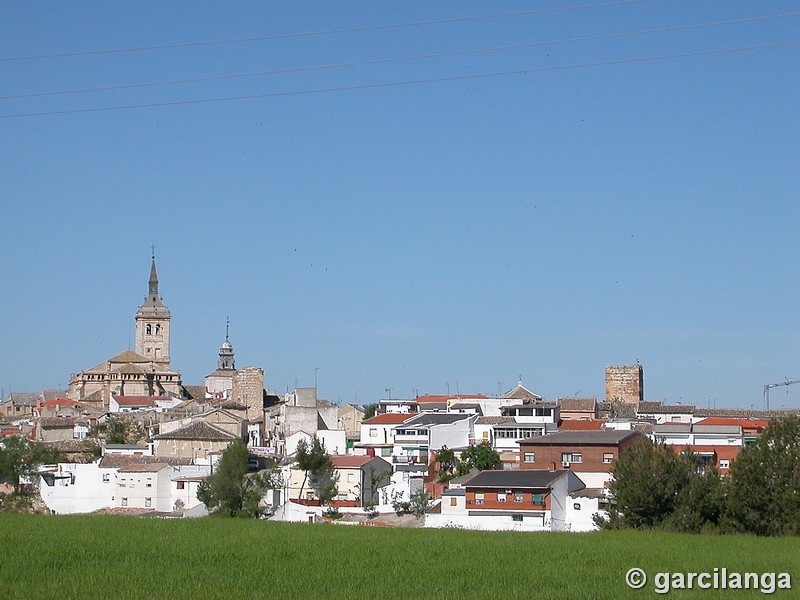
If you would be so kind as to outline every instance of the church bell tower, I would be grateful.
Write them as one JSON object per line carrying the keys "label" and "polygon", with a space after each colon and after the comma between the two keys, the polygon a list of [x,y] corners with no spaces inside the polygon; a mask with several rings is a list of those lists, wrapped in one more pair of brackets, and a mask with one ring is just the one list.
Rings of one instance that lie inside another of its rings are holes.
{"label": "church bell tower", "polygon": [[171,316],[169,310],[163,303],[158,291],[158,281],[155,258],[153,253],[149,281],[149,290],[144,302],[139,308],[135,316],[136,330],[136,353],[141,355],[169,369],[170,357],[170,322]]}

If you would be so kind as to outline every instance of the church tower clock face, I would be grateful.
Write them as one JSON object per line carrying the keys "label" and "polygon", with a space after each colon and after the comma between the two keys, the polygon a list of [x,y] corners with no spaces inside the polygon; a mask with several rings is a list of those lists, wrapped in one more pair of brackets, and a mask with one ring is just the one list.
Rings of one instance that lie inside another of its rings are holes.
{"label": "church tower clock face", "polygon": [[170,358],[170,322],[171,316],[168,308],[164,305],[159,292],[159,285],[155,260],[153,255],[148,286],[148,293],[136,314],[136,345],[135,352],[164,366],[169,368]]}

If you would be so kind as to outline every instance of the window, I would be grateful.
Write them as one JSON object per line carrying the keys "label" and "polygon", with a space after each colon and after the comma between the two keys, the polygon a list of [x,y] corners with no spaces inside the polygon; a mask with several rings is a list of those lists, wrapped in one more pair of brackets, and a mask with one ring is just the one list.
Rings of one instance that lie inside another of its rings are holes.
{"label": "window", "polygon": [[353,473],[348,473],[347,475],[347,479],[348,483],[353,483],[355,480],[355,474]]}
{"label": "window", "polygon": [[104,473],[102,476],[102,481],[105,483],[110,481],[110,474],[108,473]]}
{"label": "window", "polygon": [[149,488],[152,487],[152,479],[150,478],[148,478],[146,483],[145,486]]}
{"label": "window", "polygon": [[532,451],[531,453],[525,453],[524,456],[524,462],[528,463],[532,463],[535,462],[535,455]]}
{"label": "window", "polygon": [[507,500],[507,494],[505,493],[497,493],[497,501],[501,503],[505,503]]}
{"label": "window", "polygon": [[613,453],[604,453],[603,456],[603,463],[609,464],[613,462],[614,458],[614,457]]}
{"label": "window", "polygon": [[377,432],[377,428],[370,428],[369,431],[369,437],[377,437],[378,433]]}
{"label": "window", "polygon": [[514,496],[514,502],[520,503],[524,501],[523,500],[524,497],[522,493],[515,493]]}
{"label": "window", "polygon": [[152,502],[150,497],[146,497],[144,500],[144,506],[147,507],[151,507]]}
{"label": "window", "polygon": [[562,463],[582,463],[582,453],[562,453]]}
{"label": "window", "polygon": [[475,492],[475,504],[478,505],[483,505],[484,503],[484,493]]}
{"label": "window", "polygon": [[161,328],[160,324],[156,324],[155,327],[155,332],[157,335],[160,334],[160,330]]}
{"label": "window", "polygon": [[450,499],[450,506],[457,506],[457,498],[453,497],[451,498]]}
{"label": "window", "polygon": [[513,516],[512,514],[512,521],[515,522],[522,522],[523,520],[523,515],[518,514],[514,514]]}
{"label": "window", "polygon": [[123,497],[122,499],[121,497],[121,506],[125,507],[128,506],[128,498]]}
{"label": "window", "polygon": [[577,502],[573,504],[573,509],[576,510],[581,510],[581,504]]}
{"label": "window", "polygon": [[485,440],[489,440],[489,432],[490,431],[486,430],[484,432],[483,430],[482,438]]}
{"label": "window", "polygon": [[382,448],[381,455],[384,456],[391,456],[392,449],[390,448]]}
{"label": "window", "polygon": [[544,504],[543,499],[543,495],[540,493],[534,493],[532,496],[532,504],[536,505],[540,505]]}
{"label": "window", "polygon": [[146,335],[151,335],[152,333],[152,328],[151,324],[147,324],[145,330]]}
{"label": "window", "polygon": [[721,459],[719,465],[721,469],[726,469],[730,467],[730,460],[728,459]]}
{"label": "window", "polygon": [[185,489],[185,482],[183,481],[177,481],[177,489]]}

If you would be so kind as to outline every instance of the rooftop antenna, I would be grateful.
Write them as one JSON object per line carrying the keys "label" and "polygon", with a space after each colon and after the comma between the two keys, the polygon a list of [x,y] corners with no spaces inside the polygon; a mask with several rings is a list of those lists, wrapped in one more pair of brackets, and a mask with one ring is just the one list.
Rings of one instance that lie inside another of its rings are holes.
{"label": "rooftop antenna", "polygon": [[155,257],[155,248],[156,248],[154,244],[151,244],[150,249],[151,247],[151,257],[154,261]]}
{"label": "rooftop antenna", "polygon": [[229,341],[229,317],[226,317],[226,335],[225,340],[226,342]]}

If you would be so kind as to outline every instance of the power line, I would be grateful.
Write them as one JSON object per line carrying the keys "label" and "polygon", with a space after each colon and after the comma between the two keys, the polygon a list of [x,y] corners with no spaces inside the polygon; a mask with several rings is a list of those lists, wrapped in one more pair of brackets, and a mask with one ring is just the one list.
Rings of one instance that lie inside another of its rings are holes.
{"label": "power line", "polygon": [[542,9],[486,15],[459,17],[455,18],[414,22],[326,30],[310,32],[303,32],[221,40],[168,44],[137,47],[108,49],[10,57],[0,57],[0,62],[40,60],[47,59],[96,55],[174,49],[216,45],[221,45],[327,35],[403,28],[505,18],[510,17],[560,12],[625,5],[644,2],[646,0],[619,0],[612,2],[600,3]]}
{"label": "power line", "polygon": [[751,46],[648,57],[641,57],[549,67],[532,68],[509,71],[414,80],[301,90],[201,99],[196,99],[116,106],[29,113],[21,113],[0,115],[0,119],[7,119],[111,111],[226,102],[275,97],[281,97],[395,87],[424,84],[481,79],[574,69],[627,64],[685,58],[796,46],[800,45],[800,40],[775,44]]}
{"label": "power line", "polygon": [[43,92],[37,92],[4,96],[0,96],[0,100],[5,100],[60,95],[129,89],[226,80],[242,78],[250,78],[310,71],[374,65],[408,61],[450,57],[511,50],[588,41],[593,41],[711,27],[800,16],[800,12],[760,16],[729,20],[718,21],[617,33],[569,38],[493,47],[380,59],[343,63],[300,67],[265,71],[150,82]]}

